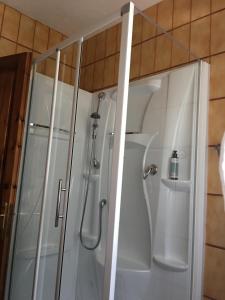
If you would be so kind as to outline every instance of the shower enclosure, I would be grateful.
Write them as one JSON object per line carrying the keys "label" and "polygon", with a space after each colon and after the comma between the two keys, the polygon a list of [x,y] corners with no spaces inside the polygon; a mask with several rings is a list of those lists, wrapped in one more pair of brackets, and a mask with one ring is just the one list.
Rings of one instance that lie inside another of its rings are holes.
{"label": "shower enclosure", "polygon": [[[23,160],[20,177],[20,190],[15,213],[14,234],[8,280],[8,292],[5,299],[101,300],[163,300],[167,299],[200,300],[202,296],[202,281],[204,250],[205,175],[207,130],[208,64],[197,60],[187,65],[160,72],[160,67],[165,63],[167,47],[163,48],[164,54],[157,62],[159,68],[156,75],[135,79],[135,57],[133,43],[135,32],[133,28],[134,12],[143,17],[149,29],[153,26],[162,33],[160,37],[172,46],[180,60],[186,53],[186,49],[130,2],[121,9],[121,18],[122,26],[117,83],[105,89],[96,88],[94,92],[84,86],[84,81],[88,85],[91,74],[82,75],[82,63],[86,54],[82,36],[78,40],[72,37],[34,60],[30,98],[27,116],[26,139],[23,146]],[[173,151],[177,151],[179,159],[178,180],[171,179],[169,174],[170,158]],[[68,67],[66,63],[73,60],[71,80],[68,80]],[[150,47],[146,53],[146,62],[151,60]]]}

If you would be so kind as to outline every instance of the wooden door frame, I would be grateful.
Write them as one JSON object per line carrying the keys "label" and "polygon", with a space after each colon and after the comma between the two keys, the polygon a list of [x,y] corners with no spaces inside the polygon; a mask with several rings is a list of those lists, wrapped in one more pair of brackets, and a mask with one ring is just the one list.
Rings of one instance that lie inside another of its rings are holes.
{"label": "wooden door frame", "polygon": [[7,126],[5,148],[3,155],[3,165],[0,180],[0,205],[7,203],[5,207],[4,228],[1,233],[1,239],[0,239],[2,250],[2,254],[0,258],[0,300],[4,299],[5,288],[10,247],[12,227],[14,216],[14,211],[16,200],[16,196],[21,153],[25,119],[29,86],[32,61],[32,53],[23,53],[0,58],[0,72],[4,72],[4,70],[15,72],[11,99],[9,116]]}

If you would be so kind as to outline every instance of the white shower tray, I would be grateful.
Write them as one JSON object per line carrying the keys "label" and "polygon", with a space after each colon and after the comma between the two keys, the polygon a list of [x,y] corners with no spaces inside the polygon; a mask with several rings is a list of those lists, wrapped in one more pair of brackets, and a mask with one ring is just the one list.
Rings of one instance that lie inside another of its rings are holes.
{"label": "white shower tray", "polygon": [[191,181],[189,180],[174,180],[162,178],[161,180],[164,185],[170,189],[175,191],[190,192]]}
{"label": "white shower tray", "polygon": [[172,271],[179,272],[183,272],[187,270],[188,269],[188,265],[184,262],[180,260],[169,258],[167,258],[163,256],[159,255],[154,255],[153,258],[154,262],[159,265],[159,266],[167,269]]}

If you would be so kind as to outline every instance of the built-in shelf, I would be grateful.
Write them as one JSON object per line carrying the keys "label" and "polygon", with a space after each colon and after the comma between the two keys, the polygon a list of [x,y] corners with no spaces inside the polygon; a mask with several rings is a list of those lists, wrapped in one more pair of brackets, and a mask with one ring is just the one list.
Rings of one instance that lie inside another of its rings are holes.
{"label": "built-in shelf", "polygon": [[[120,255],[120,253],[118,253],[117,262],[117,271],[121,271],[140,272],[150,272],[150,265],[149,265],[144,262],[140,260],[135,259],[126,255],[125,257]],[[95,254],[97,262],[104,268],[105,264],[105,249],[103,249],[95,251]]]}
{"label": "built-in shelf", "polygon": [[[94,182],[98,180],[99,180],[99,176],[101,175],[97,174],[90,174],[90,181]],[[86,180],[88,178],[88,174],[83,174],[83,176]]]}
{"label": "built-in shelf", "polygon": [[130,143],[142,145],[146,147],[148,144],[151,137],[151,135],[143,133],[134,133],[130,134],[126,134],[126,143]]}
{"label": "built-in shelf", "polygon": [[174,180],[162,178],[161,180],[164,185],[170,189],[176,191],[188,192],[190,191],[191,181],[189,180]]}
{"label": "built-in shelf", "polygon": [[154,262],[161,267],[175,272],[183,272],[187,270],[188,269],[188,265],[185,262],[178,260],[164,257],[160,255],[154,255],[153,258]]}

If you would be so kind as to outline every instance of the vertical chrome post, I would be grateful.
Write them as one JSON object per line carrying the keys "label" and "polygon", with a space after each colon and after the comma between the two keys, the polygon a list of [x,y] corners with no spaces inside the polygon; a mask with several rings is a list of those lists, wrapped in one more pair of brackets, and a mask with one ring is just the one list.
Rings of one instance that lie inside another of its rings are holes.
{"label": "vertical chrome post", "polygon": [[38,274],[39,276],[40,263],[41,253],[42,241],[44,225],[44,216],[47,198],[48,184],[49,179],[50,163],[52,146],[53,136],[54,123],[55,117],[56,101],[57,95],[58,77],[59,73],[60,55],[60,50],[56,49],[56,66],[54,82],[53,91],[52,103],[51,108],[50,121],[49,136],[48,141],[47,156],[45,169],[44,182],[42,201],[40,215],[39,230],[38,235],[37,248],[35,260],[35,266],[33,286],[32,295],[32,300],[37,300]]}
{"label": "vertical chrome post", "polygon": [[118,84],[118,89],[116,109],[114,144],[112,162],[112,172],[110,185],[109,206],[109,213],[108,228],[106,252],[106,257],[104,277],[104,283],[103,300],[113,300],[114,298],[117,258],[118,244],[119,228],[120,210],[121,200],[122,182],[123,168],[125,141],[125,135],[127,114],[128,94],[130,69],[132,38],[134,11],[134,4],[130,2],[124,6],[121,11],[122,17],[122,31],[120,53],[119,73]]}
{"label": "vertical chrome post", "polygon": [[66,229],[67,215],[69,198],[70,188],[70,183],[72,166],[73,152],[74,139],[75,135],[76,113],[77,103],[78,99],[79,85],[80,71],[81,53],[81,49],[83,41],[83,37],[79,40],[77,53],[76,70],[74,86],[74,90],[72,110],[70,133],[69,145],[67,165],[66,176],[66,190],[65,199],[63,207],[63,215],[61,231],[60,240],[58,259],[57,272],[56,282],[55,295],[55,300],[60,300],[61,279],[63,263],[64,246]]}

